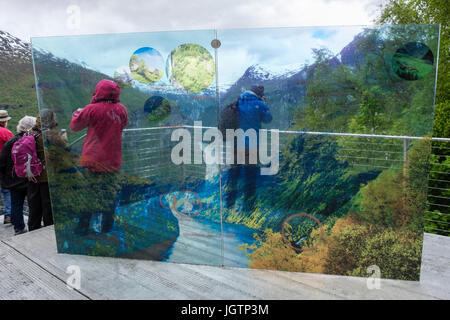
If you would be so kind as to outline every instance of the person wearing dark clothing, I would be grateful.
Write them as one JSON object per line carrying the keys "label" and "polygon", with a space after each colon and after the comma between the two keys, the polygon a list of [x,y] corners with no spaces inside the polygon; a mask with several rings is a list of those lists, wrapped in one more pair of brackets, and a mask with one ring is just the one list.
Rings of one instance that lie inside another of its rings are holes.
{"label": "person wearing dark clothing", "polygon": [[[114,216],[117,205],[118,191],[116,187],[116,175],[122,164],[122,132],[129,122],[126,107],[119,103],[120,89],[115,82],[104,79],[97,84],[91,103],[84,108],[73,112],[72,119],[70,126],[73,131],[79,131],[87,127],[87,134],[83,146],[80,163],[90,184],[89,188],[92,193],[97,195],[97,200],[102,208],[101,217],[102,225],[101,234],[107,234],[112,230],[114,222]],[[93,211],[80,213],[76,234],[83,236],[88,235],[90,223]]]}
{"label": "person wearing dark clothing", "polygon": [[42,228],[42,221],[45,227],[53,224],[53,218],[49,190],[48,182],[39,182],[35,183],[30,181],[27,192],[28,202],[30,214],[29,212],[28,226],[29,230],[30,231]]}
{"label": "person wearing dark clothing", "polygon": [[65,146],[68,139],[63,135],[54,129],[58,126],[54,114],[51,110],[44,109],[38,116],[36,121],[36,125],[33,129],[34,131],[42,133],[36,137],[36,148],[37,156],[43,165],[43,169],[40,175],[36,177],[37,182],[30,181],[28,185],[28,192],[29,216],[28,225],[29,231],[35,230],[41,228],[42,222],[45,227],[53,224],[53,216],[49,191],[45,154],[44,151],[44,139],[49,143],[47,144]]}
{"label": "person wearing dark clothing", "polygon": [[23,210],[25,198],[27,195],[28,179],[19,177],[14,173],[14,163],[11,156],[11,151],[14,144],[17,141],[36,124],[36,118],[28,116],[26,116],[19,121],[17,128],[18,133],[5,143],[0,154],[0,174],[2,183],[2,187],[9,190],[11,195],[11,221],[14,227],[15,234],[21,234],[26,232],[23,214]]}
{"label": "person wearing dark clothing", "polygon": [[[225,198],[227,207],[233,207],[238,193],[238,182],[242,173],[244,181],[243,189],[244,199],[244,204],[243,211],[250,212],[253,208],[255,199],[256,183],[259,168],[258,163],[258,154],[259,132],[262,123],[268,123],[273,120],[269,108],[265,102],[263,86],[252,86],[251,91],[246,91],[241,95],[238,103],[239,119],[239,128],[245,131],[252,129],[256,131],[256,144],[251,144],[249,139],[245,139],[243,144],[238,142],[235,146],[234,163],[231,167],[228,173],[228,191]],[[237,153],[241,151],[245,152],[245,164],[237,164]],[[256,154],[256,164],[250,163],[250,154]]]}

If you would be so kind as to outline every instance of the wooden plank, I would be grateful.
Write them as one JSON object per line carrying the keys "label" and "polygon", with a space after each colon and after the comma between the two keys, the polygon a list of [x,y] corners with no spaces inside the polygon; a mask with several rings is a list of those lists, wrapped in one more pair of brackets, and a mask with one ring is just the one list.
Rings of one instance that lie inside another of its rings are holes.
{"label": "wooden plank", "polygon": [[[53,273],[61,277],[67,276],[64,271],[71,264],[80,266],[82,278],[80,291],[95,299],[262,299],[266,297],[279,298],[287,298],[297,292],[285,289],[281,291],[278,283],[269,283],[266,279],[255,281],[247,277],[249,269],[228,269],[198,265],[175,264],[162,262],[85,256],[61,254],[56,254],[56,243],[52,228],[47,228],[10,239],[8,243]],[[309,289],[305,287],[295,295],[299,298],[306,298],[313,296],[320,298],[337,298],[332,295],[326,294],[314,289]],[[283,297],[282,294],[286,292],[290,294]]]}
{"label": "wooden plank", "polygon": [[66,277],[65,270],[70,265],[76,265],[80,267],[81,273],[81,291],[95,299],[206,299],[207,295],[202,290],[190,287],[174,274],[168,274],[164,268],[168,265],[162,262],[155,268],[148,270],[138,267],[141,263],[152,265],[152,261],[111,258],[61,254],[56,254],[56,243],[54,233],[51,227],[8,239],[8,243],[13,246],[36,262],[60,277]]}
{"label": "wooden plank", "polygon": [[7,238],[8,238],[14,235],[14,230],[12,224],[5,224],[3,223],[4,219],[4,215],[1,215],[0,218],[0,240]]}
{"label": "wooden plank", "polygon": [[367,286],[367,279],[363,278],[249,269],[241,268],[222,268],[211,266],[168,263],[163,262],[60,254],[56,254],[56,243],[53,228],[49,227],[12,238],[4,241],[60,279],[65,279],[68,275],[64,272],[69,265],[79,265],[82,277],[80,291],[88,297],[96,299],[450,299],[450,292],[446,285],[450,282],[449,274],[450,268],[450,238],[425,234],[421,282],[391,280],[381,279],[381,289],[369,290]]}
{"label": "wooden plank", "polygon": [[[14,229],[12,224],[5,224],[3,223],[4,219],[4,215],[1,215],[0,218],[0,240],[9,238],[13,236],[14,234]],[[24,219],[25,224],[27,224],[28,218],[25,214]],[[1,210],[2,210],[1,206],[0,209]]]}
{"label": "wooden plank", "polygon": [[441,236],[440,235],[429,234],[425,233],[424,240],[422,262],[421,279],[420,281],[424,290],[429,293],[446,299],[450,299],[450,286],[448,285],[450,282],[450,237]]}
{"label": "wooden plank", "polygon": [[43,269],[15,250],[4,243],[0,242],[0,299],[15,299],[76,299],[78,300],[87,298],[74,290],[67,288],[66,284]]}
{"label": "wooden plank", "polygon": [[[191,265],[185,265],[189,268],[197,270],[202,273],[202,275],[231,285],[235,288],[256,296],[260,299],[343,299],[343,297],[327,291],[318,289],[311,286],[299,283],[292,283],[292,281],[283,279],[278,277],[279,271],[258,270],[250,269],[228,267],[224,268],[220,268],[204,266],[199,267]],[[236,296],[232,299],[242,299]]]}

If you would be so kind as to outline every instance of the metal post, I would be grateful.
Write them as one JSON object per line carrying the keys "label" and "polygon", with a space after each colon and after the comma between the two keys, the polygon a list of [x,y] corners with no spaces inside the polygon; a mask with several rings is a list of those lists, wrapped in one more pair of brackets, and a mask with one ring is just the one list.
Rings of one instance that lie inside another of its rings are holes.
{"label": "metal post", "polygon": [[[215,28],[214,33],[214,39],[211,44],[214,49],[215,53],[215,70],[216,92],[216,96],[217,124],[219,124],[220,110],[220,99],[219,88],[218,65],[218,49],[221,45],[219,40],[217,38],[217,31]],[[219,176],[219,190],[220,212],[221,238],[221,264],[224,268],[224,247],[223,224],[223,213],[222,190],[222,178],[221,165],[219,160],[218,166]]]}

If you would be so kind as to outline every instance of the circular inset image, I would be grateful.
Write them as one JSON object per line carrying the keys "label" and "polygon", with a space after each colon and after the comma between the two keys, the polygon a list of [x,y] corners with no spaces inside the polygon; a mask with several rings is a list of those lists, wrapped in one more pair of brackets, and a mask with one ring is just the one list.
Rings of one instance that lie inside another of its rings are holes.
{"label": "circular inset image", "polygon": [[188,43],[179,46],[171,52],[167,60],[166,66],[166,70],[168,77],[173,85],[178,88],[188,91],[190,93],[198,93],[204,90],[210,86],[214,78],[215,72],[215,67],[214,60],[209,51],[200,45]]}
{"label": "circular inset image", "polygon": [[169,117],[171,113],[171,108],[170,101],[160,96],[153,96],[146,100],[144,107],[144,113],[149,121],[152,123],[160,123],[166,121]]}
{"label": "circular inset image", "polygon": [[[306,213],[299,213],[290,216],[286,218],[282,225],[281,234],[284,241],[289,244],[291,248],[298,252],[302,252],[309,251],[316,249],[321,240],[323,240],[324,236],[324,232],[322,223],[315,217]],[[311,227],[310,223],[306,222],[304,218],[302,217],[307,217],[306,221],[310,219],[313,221],[313,224],[317,224],[320,229],[320,238],[318,242],[314,246],[307,248],[303,248],[303,244],[307,237],[306,234]]]}
{"label": "circular inset image", "polygon": [[150,84],[155,82],[159,80],[163,75],[164,71],[164,61],[160,53],[156,50],[150,47],[144,47],[135,51],[131,57],[129,63],[129,67],[134,79],[142,83]]}
{"label": "circular inset image", "polygon": [[129,67],[125,66],[120,66],[122,67],[117,68],[114,73],[114,81],[118,84],[120,88],[128,88],[132,87],[134,83],[134,79],[130,71]]}
{"label": "circular inset image", "polygon": [[403,79],[408,80],[418,80],[424,77],[433,69],[434,57],[432,52],[429,47],[422,43],[418,42],[409,42],[397,50],[392,60],[393,69],[396,74]]}

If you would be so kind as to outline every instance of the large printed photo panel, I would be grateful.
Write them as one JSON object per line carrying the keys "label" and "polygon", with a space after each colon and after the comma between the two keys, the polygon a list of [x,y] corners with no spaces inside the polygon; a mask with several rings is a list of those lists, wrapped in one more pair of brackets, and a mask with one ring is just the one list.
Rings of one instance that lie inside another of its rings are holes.
{"label": "large printed photo panel", "polygon": [[43,131],[58,251],[66,253],[147,259],[174,262],[346,275],[367,277],[377,270],[383,278],[419,280],[433,115],[439,32],[439,25],[401,25],[368,27],[327,27],[184,31],[36,38],[32,41],[37,91]]}
{"label": "large printed photo panel", "polygon": [[[244,143],[235,140],[232,144],[245,154],[254,152],[258,164],[232,162],[223,166],[222,193],[224,208],[221,218],[224,226],[225,257],[232,254],[237,238],[239,248],[246,252],[248,267],[254,268],[347,275],[367,277],[375,273],[385,278],[419,280],[420,272],[424,219],[425,215],[437,64],[439,33],[439,25],[406,25],[402,26],[285,28],[242,30],[219,30],[218,37],[222,44],[219,50],[219,63],[222,110],[237,100],[240,118],[238,127],[245,131],[254,130],[254,145],[250,141],[251,133],[242,133]],[[236,158],[236,153],[227,149],[225,155]]]}
{"label": "large printed photo panel", "polygon": [[53,123],[43,123],[43,130],[58,252],[215,265],[222,265],[220,224],[199,219],[197,214],[206,207],[213,212],[219,210],[215,203],[218,195],[207,182],[218,175],[218,168],[194,160],[192,155],[176,149],[176,145],[198,134],[193,125],[196,120],[208,126],[217,126],[216,77],[216,66],[213,47],[214,31],[203,31],[146,33],[38,38],[32,40],[40,114],[54,119]]}

